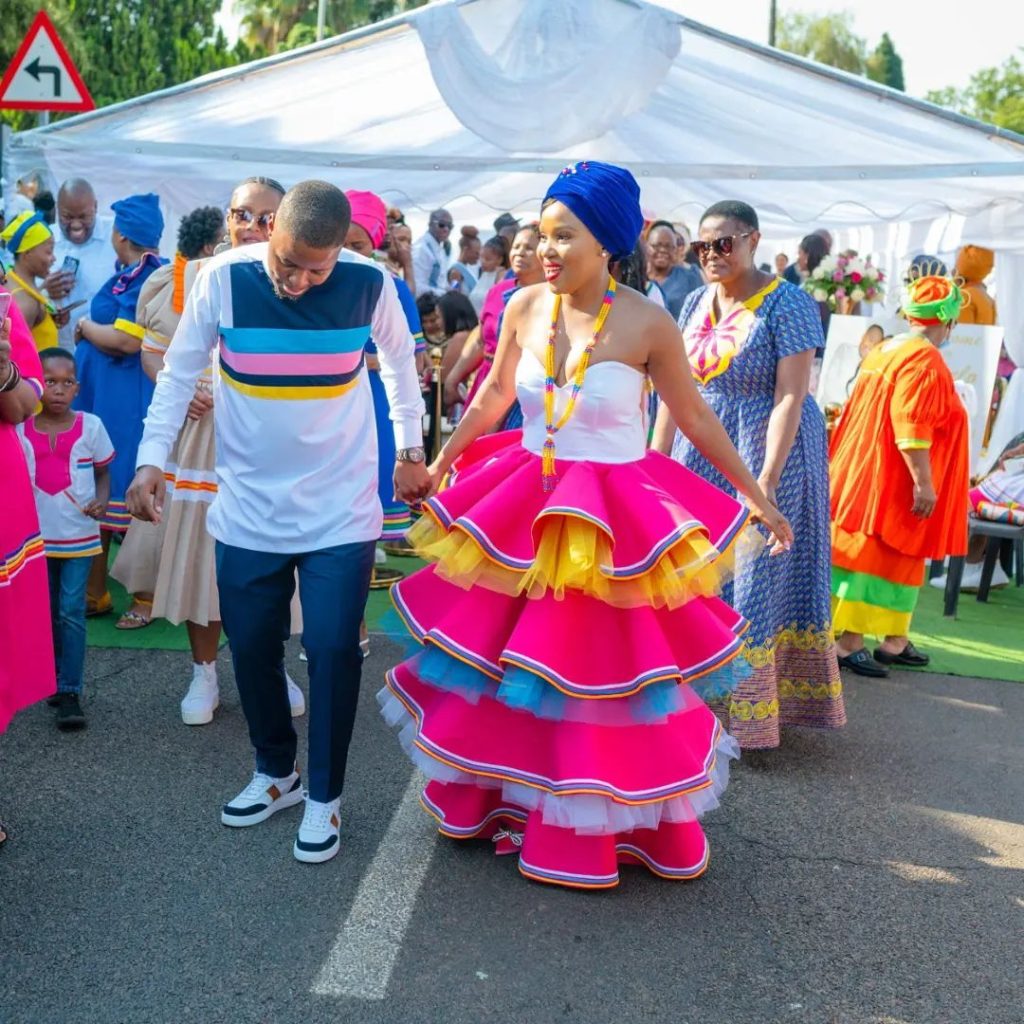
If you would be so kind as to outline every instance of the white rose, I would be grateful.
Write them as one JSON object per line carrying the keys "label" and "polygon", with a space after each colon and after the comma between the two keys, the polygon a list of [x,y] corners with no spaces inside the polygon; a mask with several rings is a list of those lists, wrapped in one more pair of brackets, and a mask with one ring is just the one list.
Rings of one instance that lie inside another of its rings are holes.
{"label": "white rose", "polygon": [[864,275],[866,271],[866,265],[864,260],[860,258],[852,258],[848,264],[846,269],[848,274],[857,273]]}
{"label": "white rose", "polygon": [[824,279],[826,272],[823,266],[819,265],[812,273],[812,278],[815,280],[820,280]]}
{"label": "white rose", "polygon": [[826,290],[822,289],[815,289],[813,293],[813,297],[816,301],[821,302],[825,302],[828,298],[828,294]]}
{"label": "white rose", "polygon": [[854,288],[850,294],[850,299],[854,302],[858,302],[864,299],[865,293],[863,289],[859,288]]}

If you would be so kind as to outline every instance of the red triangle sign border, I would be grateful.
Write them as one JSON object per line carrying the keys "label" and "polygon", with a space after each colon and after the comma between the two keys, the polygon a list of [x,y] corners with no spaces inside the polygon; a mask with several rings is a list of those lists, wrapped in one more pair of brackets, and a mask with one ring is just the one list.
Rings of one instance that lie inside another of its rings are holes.
{"label": "red triangle sign border", "polygon": [[[18,109],[36,111],[51,111],[82,112],[95,109],[96,105],[50,18],[45,11],[40,10],[36,15],[26,34],[0,82],[0,109]],[[54,47],[70,80],[77,90],[81,98],[75,102],[17,100],[5,102],[4,98],[12,81],[19,70],[31,46],[41,31],[46,33]]]}

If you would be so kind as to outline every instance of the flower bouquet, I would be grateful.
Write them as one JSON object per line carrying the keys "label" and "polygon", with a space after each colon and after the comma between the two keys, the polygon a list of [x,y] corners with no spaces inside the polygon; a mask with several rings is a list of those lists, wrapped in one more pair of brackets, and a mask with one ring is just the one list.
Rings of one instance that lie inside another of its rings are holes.
{"label": "flower bouquet", "polygon": [[863,259],[857,256],[827,255],[813,272],[803,286],[817,302],[826,302],[833,312],[848,313],[856,303],[863,301],[878,302],[883,300],[885,274],[871,263],[870,257]]}

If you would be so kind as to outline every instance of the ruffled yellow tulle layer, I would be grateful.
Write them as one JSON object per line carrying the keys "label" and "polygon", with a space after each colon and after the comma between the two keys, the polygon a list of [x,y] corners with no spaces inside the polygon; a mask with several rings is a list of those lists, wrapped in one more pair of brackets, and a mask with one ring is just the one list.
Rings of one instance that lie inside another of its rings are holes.
{"label": "ruffled yellow tulle layer", "polygon": [[456,526],[448,531],[428,512],[413,525],[406,537],[418,556],[435,563],[437,575],[465,589],[480,586],[511,596],[542,597],[548,590],[561,599],[567,589],[581,591],[615,607],[679,607],[697,597],[715,596],[735,572],[736,559],[743,553],[753,553],[764,546],[763,537],[751,526],[740,532],[725,551],[718,551],[697,528],[683,536],[665,551],[647,572],[630,578],[614,578],[601,568],[612,564],[612,544],[606,533],[589,521],[569,516],[544,516],[539,526],[539,540],[532,565],[524,571],[500,563],[480,546],[476,539]]}

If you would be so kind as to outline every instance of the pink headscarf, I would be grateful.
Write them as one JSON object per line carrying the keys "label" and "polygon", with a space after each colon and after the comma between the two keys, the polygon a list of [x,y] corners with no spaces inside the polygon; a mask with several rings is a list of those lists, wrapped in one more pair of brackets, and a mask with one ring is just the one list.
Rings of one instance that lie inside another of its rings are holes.
{"label": "pink headscarf", "polygon": [[385,239],[387,226],[387,212],[386,207],[380,197],[369,191],[352,190],[344,192],[351,205],[352,215],[352,222],[364,229],[368,234],[375,249],[379,249]]}

